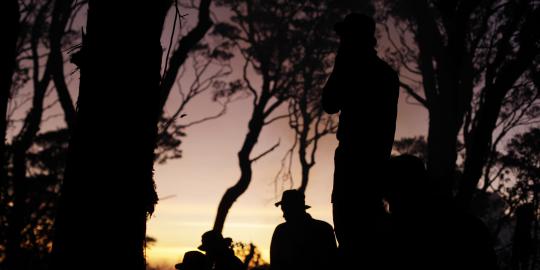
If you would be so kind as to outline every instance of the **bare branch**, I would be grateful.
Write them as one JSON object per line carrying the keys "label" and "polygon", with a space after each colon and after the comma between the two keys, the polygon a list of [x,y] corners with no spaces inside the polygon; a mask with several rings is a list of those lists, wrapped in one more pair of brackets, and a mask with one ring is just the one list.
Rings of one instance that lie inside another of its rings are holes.
{"label": "bare branch", "polygon": [[294,181],[292,173],[292,164],[294,151],[298,143],[298,139],[295,139],[293,145],[287,150],[285,154],[281,160],[281,164],[280,169],[276,175],[274,179],[275,195],[277,198],[279,191],[278,193],[278,188],[277,184],[280,177],[281,175],[282,177],[282,181],[284,182],[289,181],[290,183],[290,187],[291,189],[294,185]]}
{"label": "bare branch", "polygon": [[289,116],[289,114],[285,114],[283,115],[277,116],[265,122],[264,125],[268,125],[275,121],[286,118],[290,117]]}
{"label": "bare branch", "polygon": [[257,101],[258,103],[258,94],[257,92],[251,83],[250,80],[247,75],[247,70],[248,66],[251,61],[249,56],[247,57],[245,57],[245,62],[243,68],[243,78],[245,83],[246,83],[248,90],[252,93],[253,97],[253,105],[255,108]]}
{"label": "bare branch", "polygon": [[277,148],[280,144],[280,140],[279,138],[278,142],[271,147],[270,148],[259,155],[252,159],[250,159],[251,164],[252,163],[263,157],[271,152]]}
{"label": "bare branch", "polygon": [[418,94],[416,92],[412,87],[405,83],[401,81],[400,82],[400,87],[402,88],[411,96],[423,106],[426,108],[429,108],[429,105],[425,99]]}
{"label": "bare branch", "polygon": [[210,120],[216,119],[222,116],[226,113],[227,108],[227,104],[224,104],[221,110],[216,114],[211,116],[205,117],[201,119],[194,121],[184,125],[182,125],[183,128],[187,128]]}

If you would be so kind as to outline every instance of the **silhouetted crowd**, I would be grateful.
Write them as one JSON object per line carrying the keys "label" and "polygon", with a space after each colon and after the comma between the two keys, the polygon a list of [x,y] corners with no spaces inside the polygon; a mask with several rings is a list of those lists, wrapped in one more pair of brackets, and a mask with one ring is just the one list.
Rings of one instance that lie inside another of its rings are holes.
{"label": "silhouetted crowd", "polygon": [[[390,158],[378,180],[383,188],[382,197],[385,211],[382,216],[372,216],[362,211],[352,211],[346,214],[356,219],[355,224],[374,222],[378,218],[376,232],[356,231],[358,235],[377,234],[369,239],[370,242],[360,240],[348,246],[337,247],[333,228],[330,224],[313,218],[305,211],[311,207],[306,205],[304,194],[297,190],[287,190],[283,192],[281,200],[274,205],[281,207],[285,221],[277,226],[272,237],[270,253],[270,266],[271,270],[316,269],[497,269],[496,257],[487,228],[479,219],[462,211],[452,205],[451,201],[446,201],[438,195],[434,186],[429,180],[422,160],[412,155],[402,155]],[[202,236],[202,244],[199,249],[206,252],[190,251],[184,255],[183,263],[176,265],[176,269],[189,270],[245,270],[247,266],[235,256],[231,246],[231,239],[222,237],[220,233],[210,230]],[[359,225],[358,230],[366,227]]]}
{"label": "silhouetted crowd", "polygon": [[[270,269],[275,270],[350,269],[480,269],[497,269],[496,257],[487,228],[479,219],[461,210],[434,185],[436,179],[429,179],[423,160],[411,155],[390,156],[395,134],[399,88],[399,77],[391,67],[376,55],[375,22],[368,16],[352,13],[334,27],[340,42],[333,70],[323,90],[322,107],[329,114],[339,113],[338,146],[335,152],[335,166],[332,197],[334,228],[326,222],[312,218],[306,211],[310,206],[306,205],[304,194],[296,189],[283,192],[281,200],[274,205],[281,207],[285,222],[277,226],[272,237],[270,252]],[[202,236],[203,245],[199,249],[206,252],[191,251],[185,254],[183,263],[176,265],[177,270],[244,270],[248,267],[236,257],[231,247],[231,240],[214,231],[209,231]]]}

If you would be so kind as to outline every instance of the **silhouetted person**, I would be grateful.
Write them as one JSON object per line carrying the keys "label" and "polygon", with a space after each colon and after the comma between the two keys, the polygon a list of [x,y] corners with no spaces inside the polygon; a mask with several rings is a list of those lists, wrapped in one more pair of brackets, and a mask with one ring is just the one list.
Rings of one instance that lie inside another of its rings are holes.
{"label": "silhouetted person", "polygon": [[211,265],[206,255],[198,251],[189,251],[185,253],[183,258],[182,263],[177,264],[176,263],[175,268],[181,270],[211,270]]}
{"label": "silhouetted person", "polygon": [[446,269],[450,270],[473,269],[497,269],[496,257],[487,227],[477,218],[460,211],[450,203],[442,200],[429,180],[422,160],[411,155],[401,155],[390,160],[388,168],[390,172],[385,182],[386,190],[385,196],[389,205],[392,223],[391,243],[389,252],[390,256],[387,267],[391,269]]}
{"label": "silhouetted person", "polygon": [[535,247],[534,238],[532,234],[535,220],[535,208],[533,203],[526,203],[518,207],[515,212],[516,226],[515,224],[512,246],[511,269],[520,270],[530,269],[529,267],[535,251]]}
{"label": "silhouetted person", "polygon": [[234,251],[232,250],[231,245],[232,240],[229,238],[225,238],[218,232],[212,230],[207,232],[202,235],[202,245],[198,247],[200,250],[205,251],[208,258],[210,262],[212,270],[245,270],[244,266],[241,260],[234,255]]}
{"label": "silhouetted person", "polygon": [[323,90],[322,105],[325,111],[331,114],[340,112],[337,136],[339,143],[335,153],[335,163],[334,182],[332,196],[334,224],[340,252],[351,267],[359,261],[368,265],[376,265],[383,251],[383,242],[385,215],[382,199],[379,175],[390,155],[394,138],[399,90],[399,79],[397,73],[386,63],[378,57],[374,47],[376,45],[374,20],[368,16],[354,13],[347,15],[344,21],[335,25],[335,30],[340,38],[340,46],[335,59],[334,69]]}
{"label": "silhouetted person", "polygon": [[313,219],[306,211],[310,206],[305,205],[304,194],[297,190],[288,190],[283,193],[281,201],[276,203],[276,207],[280,205],[286,222],[277,226],[273,234],[270,251],[270,266],[271,270],[335,269],[336,255],[337,248],[333,229],[331,225],[323,221]]}

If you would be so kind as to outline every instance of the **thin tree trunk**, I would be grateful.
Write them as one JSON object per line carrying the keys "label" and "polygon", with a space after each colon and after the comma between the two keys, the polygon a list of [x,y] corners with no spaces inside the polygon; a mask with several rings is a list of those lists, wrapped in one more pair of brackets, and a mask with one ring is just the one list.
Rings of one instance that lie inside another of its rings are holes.
{"label": "thin tree trunk", "polygon": [[257,142],[259,136],[262,130],[264,123],[263,109],[266,103],[267,102],[259,102],[252,113],[252,117],[249,123],[249,130],[245,138],[241,149],[238,153],[238,158],[240,170],[240,177],[236,184],[228,189],[223,196],[218,207],[213,229],[220,232],[223,230],[224,224],[229,211],[234,203],[247,189],[251,181],[252,175],[252,162],[250,155]]}
{"label": "thin tree trunk", "polygon": [[157,199],[153,182],[153,161],[158,117],[161,111],[159,104],[159,88],[162,50],[160,40],[164,20],[171,2],[167,0],[153,1],[109,1],[89,0],[87,34],[83,41],[83,47],[79,53],[80,59],[81,79],[78,102],[77,123],[72,133],[64,182],[56,221],[53,248],[53,269],[70,269],[81,266],[85,269],[145,269],[144,248],[147,216],[152,212]]}
{"label": "thin tree trunk", "polygon": [[198,23],[186,36],[185,35],[179,43],[178,47],[167,61],[169,61],[168,69],[166,70],[161,83],[160,96],[160,107],[164,108],[168,99],[171,90],[177,79],[179,69],[186,60],[189,53],[200,41],[211,27],[213,23],[210,17],[210,8],[211,0],[201,0],[199,4]]}
{"label": "thin tree trunk", "polygon": [[516,57],[498,69],[498,73],[492,78],[487,78],[489,87],[483,90],[486,94],[483,102],[478,110],[476,118],[476,124],[471,133],[470,143],[467,148],[467,156],[465,162],[464,172],[462,184],[460,187],[459,202],[467,206],[473,197],[477,185],[482,174],[482,170],[487,160],[490,153],[493,132],[495,129],[505,96],[519,79],[534,62],[533,60],[538,54],[538,50],[535,44],[538,40],[539,33],[537,26],[540,22],[540,8],[537,8],[528,14],[521,28],[520,35],[526,37],[520,45],[519,50],[516,54]]}
{"label": "thin tree trunk", "polygon": [[[307,155],[307,150],[308,146],[307,143],[307,139],[308,133],[310,128],[311,120],[309,120],[310,116],[304,114],[304,124],[302,128],[303,129],[300,135],[299,142],[299,157],[301,168],[301,182],[300,187],[297,189],[304,194],[306,189],[309,182],[309,177],[310,171],[313,165],[314,165],[314,161],[308,162],[306,155]],[[308,124],[306,124],[306,119],[307,121]]]}
{"label": "thin tree trunk", "polygon": [[62,50],[62,45],[61,41],[64,34],[65,27],[71,15],[71,5],[73,4],[73,0],[57,0],[55,4],[55,9],[53,9],[50,38],[50,55],[51,61],[52,77],[61,106],[64,112],[64,118],[69,130],[73,129],[76,112],[65,80],[64,71],[64,63],[61,48]]}

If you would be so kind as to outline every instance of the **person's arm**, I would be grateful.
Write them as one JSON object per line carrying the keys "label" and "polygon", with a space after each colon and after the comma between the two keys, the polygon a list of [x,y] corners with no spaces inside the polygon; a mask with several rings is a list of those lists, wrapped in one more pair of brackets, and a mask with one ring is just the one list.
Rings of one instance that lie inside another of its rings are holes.
{"label": "person's arm", "polygon": [[325,112],[331,114],[338,113],[341,109],[341,105],[339,101],[340,97],[341,85],[340,79],[341,79],[338,57],[339,53],[335,61],[333,70],[323,89],[322,98],[322,107]]}

